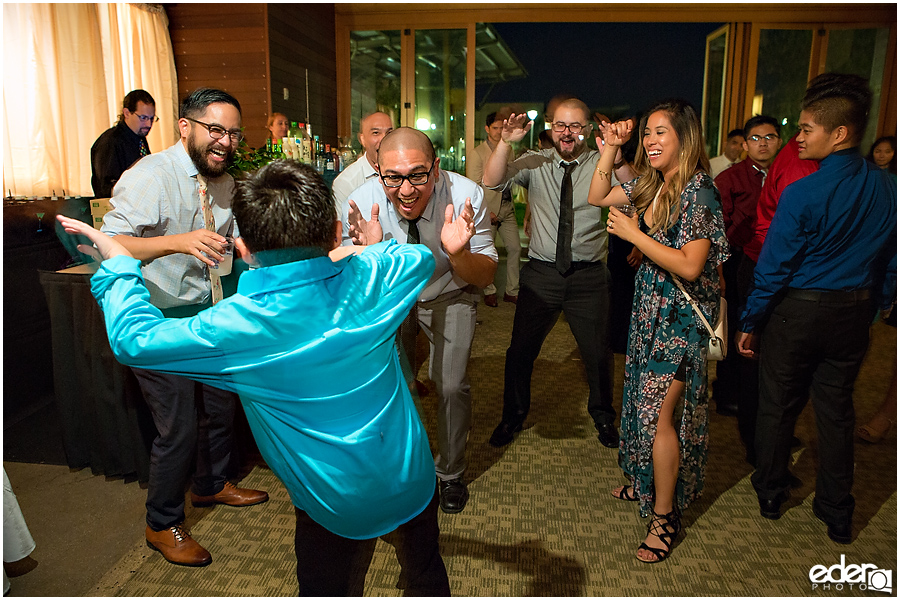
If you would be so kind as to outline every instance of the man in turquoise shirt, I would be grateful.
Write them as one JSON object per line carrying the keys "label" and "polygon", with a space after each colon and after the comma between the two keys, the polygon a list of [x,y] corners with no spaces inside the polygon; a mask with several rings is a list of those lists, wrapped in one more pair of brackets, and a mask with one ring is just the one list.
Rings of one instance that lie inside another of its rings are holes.
{"label": "man in turquoise shirt", "polygon": [[[428,248],[389,241],[370,246],[338,248],[342,228],[330,194],[321,177],[308,167],[289,161],[279,161],[265,167],[240,186],[232,207],[242,235],[235,244],[253,268],[241,276],[237,294],[188,319],[166,319],[149,301],[138,264],[120,244],[79,222],[60,217],[68,232],[87,235],[106,259],[92,279],[92,290],[103,311],[113,352],[123,364],[174,373],[239,393],[261,454],[288,490],[297,514],[297,574],[301,595],[362,595],[364,579],[377,537],[397,529],[397,551],[409,595],[449,595],[449,581],[438,549],[437,498],[433,465],[427,437],[403,378],[394,344],[395,333],[433,273],[435,261]],[[470,225],[463,216],[445,226],[461,230],[463,243]]]}

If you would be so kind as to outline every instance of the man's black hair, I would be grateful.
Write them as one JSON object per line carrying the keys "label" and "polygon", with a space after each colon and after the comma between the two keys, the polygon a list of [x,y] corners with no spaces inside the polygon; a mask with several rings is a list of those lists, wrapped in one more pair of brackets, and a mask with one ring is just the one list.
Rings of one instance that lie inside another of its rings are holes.
{"label": "man's black hair", "polygon": [[495,121],[499,120],[497,117],[498,112],[492,112],[486,116],[485,123],[485,125],[489,128]]}
{"label": "man's black hair", "polygon": [[137,106],[138,102],[142,102],[145,104],[155,106],[155,101],[151,95],[146,91],[142,89],[137,89],[128,93],[124,98],[122,103],[123,109],[126,109],[133,113],[137,110]]}
{"label": "man's black hair", "polygon": [[188,117],[193,118],[205,112],[208,106],[215,103],[223,103],[233,105],[241,114],[241,108],[239,103],[236,98],[221,90],[210,88],[199,88],[188,95],[181,103],[179,111],[179,119]]}
{"label": "man's black hair", "polygon": [[866,79],[857,75],[833,73],[824,73],[811,80],[801,104],[801,110],[811,113],[816,123],[823,126],[826,131],[830,132],[842,125],[848,127],[849,131],[848,141],[853,145],[859,144],[865,131],[872,102],[872,92]]}
{"label": "man's black hair", "polygon": [[293,160],[279,160],[266,165],[245,180],[236,182],[236,192],[233,202],[234,217],[240,228],[240,233],[252,253],[295,248],[320,248],[326,253],[334,249],[337,214],[332,196],[322,176],[312,167]]}
{"label": "man's black hair", "polygon": [[729,140],[735,136],[739,136],[744,137],[744,129],[737,128],[732,130],[727,134],[727,135],[726,139]]}
{"label": "man's black hair", "polygon": [[756,115],[758,116],[751,117],[745,124],[742,134],[746,141],[749,137],[751,129],[752,129],[761,125],[770,125],[774,127],[777,134],[780,136],[781,131],[779,122],[773,117],[762,115]]}

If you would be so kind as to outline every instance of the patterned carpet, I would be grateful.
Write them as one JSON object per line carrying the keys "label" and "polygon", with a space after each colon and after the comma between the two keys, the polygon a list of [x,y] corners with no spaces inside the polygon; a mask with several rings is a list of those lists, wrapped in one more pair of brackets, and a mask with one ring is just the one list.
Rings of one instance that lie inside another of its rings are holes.
{"label": "patterned carpet", "polygon": [[[704,495],[683,516],[686,528],[670,558],[661,565],[643,565],[633,555],[646,534],[646,522],[639,517],[635,504],[614,500],[608,490],[624,482],[616,463],[617,453],[600,445],[585,407],[587,390],[573,338],[563,318],[553,329],[535,366],[532,411],[524,430],[510,446],[497,450],[486,443],[501,413],[504,357],[509,340],[514,306],[503,302],[496,310],[479,305],[479,322],[470,365],[475,417],[468,448],[470,501],[464,513],[440,516],[442,552],[455,596],[818,596],[873,595],[867,591],[812,588],[808,571],[815,565],[833,566],[846,554],[845,564],[869,563],[897,572],[896,435],[876,445],[860,442],[857,447],[855,537],[851,546],[836,545],[826,536],[825,526],[812,515],[817,448],[812,411],[807,406],[796,431],[803,444],[795,453],[793,471],[804,483],[786,504],[779,522],[760,518],[735,420],[712,412],[710,456]],[[144,545],[110,574],[107,594],[130,596],[296,596],[295,563],[293,553],[294,513],[283,487],[265,466],[256,466],[241,484],[268,490],[272,499],[264,505],[242,509],[223,507],[189,510],[188,526],[213,555],[213,563],[201,570],[172,566]],[[879,323],[873,326],[873,343],[857,384],[857,415],[862,423],[877,409],[887,389],[890,370],[896,361],[896,330]],[[367,579],[366,596],[397,596],[398,567],[392,547],[380,540]],[[435,431],[432,384],[423,400],[429,432]],[[620,407],[623,356],[616,355],[617,413]]]}

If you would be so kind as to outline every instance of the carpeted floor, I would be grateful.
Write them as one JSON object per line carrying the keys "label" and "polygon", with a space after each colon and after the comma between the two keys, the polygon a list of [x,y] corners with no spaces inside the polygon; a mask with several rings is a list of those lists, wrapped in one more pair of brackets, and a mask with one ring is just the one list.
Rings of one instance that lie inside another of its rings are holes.
{"label": "carpeted floor", "polygon": [[[503,302],[496,310],[479,305],[479,321],[470,366],[475,411],[468,449],[470,502],[463,513],[440,516],[442,552],[455,596],[811,596],[872,595],[852,589],[813,590],[808,573],[814,565],[853,564],[869,563],[895,572],[897,567],[896,436],[875,445],[859,443],[856,450],[856,508],[853,545],[841,546],[828,540],[824,525],[812,515],[817,449],[812,411],[806,409],[796,431],[803,444],[795,453],[793,471],[805,483],[793,493],[779,522],[761,518],[734,419],[712,413],[710,453],[705,493],[684,515],[685,531],[669,559],[661,565],[643,565],[633,555],[647,531],[633,504],[612,499],[608,490],[624,481],[616,462],[617,452],[600,446],[585,407],[587,392],[574,340],[562,318],[547,339],[534,371],[533,407],[525,429],[511,445],[498,451],[486,443],[501,414],[504,354],[508,345],[514,306]],[[288,596],[297,594],[293,551],[294,513],[283,487],[265,466],[258,466],[244,479],[243,485],[268,489],[272,499],[264,505],[243,509],[224,507],[190,510],[188,524],[196,538],[213,553],[213,564],[201,570],[172,566],[141,544],[108,575],[93,595],[146,596]],[[879,323],[874,326],[871,350],[859,378],[856,397],[858,418],[863,423],[882,401],[896,357],[896,330]],[[380,540],[367,579],[366,595],[396,597],[399,569],[391,547]],[[429,432],[434,432],[434,386],[423,399]],[[616,355],[617,412],[619,408],[624,357]]]}

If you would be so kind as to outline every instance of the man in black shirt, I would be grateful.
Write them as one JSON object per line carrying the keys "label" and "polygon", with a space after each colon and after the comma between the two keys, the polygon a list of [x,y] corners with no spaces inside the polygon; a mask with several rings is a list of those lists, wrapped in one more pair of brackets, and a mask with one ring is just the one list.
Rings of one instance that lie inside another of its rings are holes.
{"label": "man in black shirt", "polygon": [[129,92],[123,100],[123,110],[116,125],[106,131],[96,140],[91,149],[91,158],[92,174],[91,183],[95,198],[111,198],[113,188],[123,172],[139,159],[150,153],[146,138],[154,122],[158,120],[155,114],[155,101],[149,93],[141,89]]}

